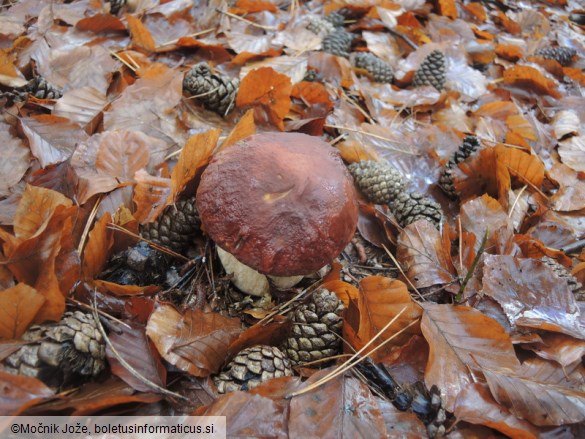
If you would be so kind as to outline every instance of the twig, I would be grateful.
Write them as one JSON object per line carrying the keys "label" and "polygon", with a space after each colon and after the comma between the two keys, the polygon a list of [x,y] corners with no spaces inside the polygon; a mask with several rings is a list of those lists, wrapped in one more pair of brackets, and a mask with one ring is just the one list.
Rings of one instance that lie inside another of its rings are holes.
{"label": "twig", "polygon": [[421,300],[425,300],[424,296],[423,296],[413,283],[412,283],[408,277],[404,272],[402,268],[396,259],[387,248],[383,243],[382,246],[383,248],[387,254],[391,259],[413,290],[417,293]]}
{"label": "twig", "polygon": [[508,218],[511,218],[514,210],[521,196],[526,189],[528,185],[524,185],[519,192],[516,197],[511,207],[510,208],[508,215]]}
{"label": "twig", "polygon": [[412,48],[415,50],[419,48],[419,46],[411,40],[405,35],[394,30],[389,28],[386,29],[393,35],[401,39],[406,43]]}
{"label": "twig", "polygon": [[471,266],[467,273],[465,278],[461,285],[460,289],[455,299],[458,302],[460,302],[467,284],[471,278],[480,259],[485,250],[486,245],[488,236],[488,229],[486,228],[483,238],[477,253]]}
{"label": "twig", "polygon": [[189,34],[173,40],[160,44],[160,45],[156,47],[159,48],[176,44],[182,38],[196,37],[210,32],[216,29],[214,28],[210,28],[195,33]]}
{"label": "twig", "polygon": [[[131,326],[126,323],[103,311],[98,309],[96,309],[99,314],[104,317],[126,327],[126,328],[131,329]],[[94,307],[85,303],[79,301],[71,297],[67,299],[67,300],[82,308],[86,309],[90,311],[93,311]]]}
{"label": "twig", "polygon": [[83,255],[83,250],[91,227],[97,214],[97,210],[102,200],[103,196],[104,195],[100,195],[97,199],[87,221],[79,242],[77,251],[79,255]]}

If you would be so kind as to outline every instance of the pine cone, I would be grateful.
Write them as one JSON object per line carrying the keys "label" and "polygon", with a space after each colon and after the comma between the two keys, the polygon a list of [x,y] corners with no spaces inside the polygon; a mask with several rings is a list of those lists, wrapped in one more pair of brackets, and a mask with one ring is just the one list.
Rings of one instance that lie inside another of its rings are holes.
{"label": "pine cone", "polygon": [[434,50],[424,59],[414,76],[413,83],[415,87],[430,85],[434,87],[439,91],[444,89],[446,78],[445,56],[440,50]]}
{"label": "pine cone", "polygon": [[283,352],[276,347],[264,345],[257,345],[240,351],[236,356],[214,379],[216,385],[219,393],[225,393],[233,391],[241,390],[245,391],[255,387],[264,382],[271,379],[286,376],[291,376],[293,372],[290,361]]}
{"label": "pine cone", "polygon": [[573,57],[577,54],[576,50],[572,48],[564,47],[553,47],[551,48],[546,48],[539,50],[534,55],[539,56],[545,59],[554,60],[558,62],[562,66],[569,66],[572,62]]}
{"label": "pine cone", "polygon": [[576,296],[577,300],[581,300],[585,299],[585,294],[581,293],[583,286],[570,272],[569,270],[552,258],[547,256],[543,256],[540,260],[552,269],[556,276],[566,281],[572,293]]}
{"label": "pine cone", "polygon": [[186,248],[193,240],[200,228],[200,220],[196,210],[194,197],[181,200],[172,205],[166,207],[161,215],[153,223],[144,224],[141,228],[141,236],[146,239],[169,248],[175,251],[180,252]]}
{"label": "pine cone", "polygon": [[25,85],[22,89],[25,92],[30,94],[39,99],[56,99],[61,98],[62,94],[61,90],[47,82],[44,78],[40,76],[36,76]]}
{"label": "pine cone", "polygon": [[322,49],[323,51],[334,55],[348,58],[351,49],[351,45],[353,40],[353,34],[350,33],[342,29],[339,29],[334,32],[329,34],[325,36],[322,42]]}
{"label": "pine cone", "polygon": [[340,335],[343,323],[341,315],[344,308],[343,302],[333,293],[325,289],[321,289],[313,294],[309,303],[301,305],[294,311],[289,314],[293,324],[291,333],[284,343],[283,348],[293,364],[296,364],[318,360],[338,354],[341,347],[341,340]]}
{"label": "pine cone", "polygon": [[404,189],[403,180],[401,174],[387,163],[370,160],[366,160],[349,165],[348,169],[354,178],[357,185],[370,201],[377,204],[388,204],[398,196]]}
{"label": "pine cone", "polygon": [[305,28],[317,35],[326,35],[331,33],[335,31],[335,25],[331,22],[325,19],[318,16],[309,16],[309,23]]}
{"label": "pine cone", "polygon": [[345,22],[345,16],[342,14],[336,11],[333,12],[324,17],[324,20],[330,23],[336,28],[343,27]]}
{"label": "pine cone", "polygon": [[65,313],[62,319],[58,322],[53,322],[32,326],[21,338],[31,342],[5,358],[0,368],[11,373],[35,377],[52,386],[59,386],[71,380],[74,376],[93,377],[97,376],[105,367],[105,343],[97,327],[93,315],[79,311]]}
{"label": "pine cone", "polygon": [[478,140],[475,136],[466,136],[463,142],[455,153],[454,153],[445,166],[439,179],[439,185],[444,192],[452,199],[456,199],[457,197],[453,181],[452,170],[460,163],[464,161],[478,150],[479,150],[481,146]]}
{"label": "pine cone", "polygon": [[442,216],[442,211],[440,205],[419,193],[415,192],[408,194],[401,192],[393,202],[390,207],[400,226],[404,227],[420,219],[424,219],[431,222],[438,228],[441,222]]}
{"label": "pine cone", "polygon": [[110,3],[110,14],[115,15],[126,5],[127,1],[128,0],[105,0]]}
{"label": "pine cone", "polygon": [[199,63],[191,68],[191,69],[186,75],[183,82],[183,88],[189,93],[199,100],[206,108],[223,116],[233,109],[235,100],[239,87],[239,80],[226,78],[212,73],[210,67],[205,63]]}
{"label": "pine cone", "polygon": [[372,53],[368,52],[360,52],[355,55],[354,63],[355,67],[366,70],[373,79],[375,81],[381,83],[391,83],[393,78],[393,72],[391,67]]}

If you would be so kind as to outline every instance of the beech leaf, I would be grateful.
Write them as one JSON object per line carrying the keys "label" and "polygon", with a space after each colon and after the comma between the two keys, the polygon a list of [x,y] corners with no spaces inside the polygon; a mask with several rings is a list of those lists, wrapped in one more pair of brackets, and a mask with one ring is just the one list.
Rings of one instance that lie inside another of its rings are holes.
{"label": "beech leaf", "polygon": [[35,317],[38,311],[46,299],[33,288],[20,282],[18,285],[0,292],[0,339],[19,339],[26,330]]}
{"label": "beech leaf", "polygon": [[28,408],[54,395],[54,391],[52,390],[39,380],[35,378],[21,375],[15,375],[4,371],[0,371],[0,387],[3,389],[0,397],[0,412],[4,416],[17,415],[23,412]]}

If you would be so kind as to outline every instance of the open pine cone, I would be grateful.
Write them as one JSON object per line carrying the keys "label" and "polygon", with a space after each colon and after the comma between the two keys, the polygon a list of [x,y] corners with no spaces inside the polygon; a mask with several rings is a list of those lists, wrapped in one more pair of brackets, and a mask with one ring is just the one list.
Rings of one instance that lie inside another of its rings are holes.
{"label": "open pine cone", "polygon": [[434,50],[425,58],[415,73],[413,80],[413,85],[417,87],[425,85],[431,85],[441,92],[444,88],[446,79],[446,73],[445,56],[440,50]]}
{"label": "open pine cone", "polygon": [[239,80],[225,77],[219,75],[213,74],[209,66],[204,62],[193,66],[189,72],[185,75],[183,82],[183,89],[192,95],[208,109],[224,116],[234,108],[235,99],[239,88]]}

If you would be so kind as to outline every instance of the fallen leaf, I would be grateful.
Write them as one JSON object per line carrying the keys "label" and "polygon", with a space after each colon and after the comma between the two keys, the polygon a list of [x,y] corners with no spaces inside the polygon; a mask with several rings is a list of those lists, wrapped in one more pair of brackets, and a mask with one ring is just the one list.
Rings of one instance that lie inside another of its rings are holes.
{"label": "fallen leaf", "polygon": [[136,205],[136,210],[133,215],[139,223],[143,224],[153,222],[164,209],[167,206],[166,201],[171,195],[171,178],[156,177],[148,174],[145,170],[141,170],[136,173],[135,178],[137,182],[134,191],[133,200]]}
{"label": "fallen leaf", "polygon": [[398,237],[396,256],[409,280],[418,288],[422,288],[450,283],[456,279],[453,266],[450,259],[450,248],[443,248],[443,240],[437,229],[429,221],[420,220],[405,227]]}
{"label": "fallen leaf", "polygon": [[579,321],[580,312],[573,295],[570,291],[567,283],[555,276],[551,268],[539,260],[529,259],[522,259],[504,255],[486,255],[484,260],[483,277],[483,294],[492,297],[500,304],[511,324],[521,326],[534,327],[555,332],[560,332],[585,340],[585,329]]}
{"label": "fallen leaf", "polygon": [[10,193],[10,189],[20,181],[23,177],[30,165],[30,153],[28,148],[23,144],[22,140],[12,135],[9,130],[9,126],[3,122],[0,122],[0,142],[3,146],[2,151],[2,160],[0,163],[0,197],[7,197]]}
{"label": "fallen leaf", "polygon": [[483,368],[507,367],[514,369],[520,364],[516,357],[510,337],[498,322],[476,310],[465,306],[442,305],[426,303],[422,305],[424,310],[421,323],[421,330],[430,347],[430,351],[425,378],[426,386],[436,385],[440,389],[444,407],[449,411],[453,411],[459,394],[475,380],[474,376],[481,375]]}
{"label": "fallen leaf", "polygon": [[67,118],[71,121],[76,123],[81,127],[89,134],[93,133],[97,127],[97,120],[107,105],[106,94],[92,87],[84,87],[65,92],[55,105],[53,113],[55,116]]}
{"label": "fallen leaf", "polygon": [[585,393],[580,386],[583,382],[583,366],[578,364],[579,371],[575,371],[575,377],[577,381],[570,380],[572,371],[564,369],[553,363],[540,359],[526,360],[522,365],[511,371],[501,367],[493,369],[485,369],[484,373],[491,392],[495,399],[512,413],[538,426],[547,426],[569,424],[581,422],[585,419]]}
{"label": "fallen leaf", "polygon": [[516,86],[535,93],[539,95],[547,94],[557,99],[561,97],[561,95],[557,89],[555,81],[547,78],[534,67],[516,65],[505,70],[503,75],[504,83],[509,85]]}
{"label": "fallen leaf", "polygon": [[19,339],[29,326],[35,317],[38,311],[46,299],[33,288],[20,282],[18,285],[0,292],[0,339]]}
{"label": "fallen leaf", "polygon": [[150,317],[147,326],[146,333],[153,342],[159,352],[167,361],[181,369],[195,376],[203,377],[218,372],[225,360],[230,344],[241,334],[240,320],[235,318],[227,318],[215,313],[208,313],[198,310],[189,310],[182,316],[174,308],[165,304],[156,309]]}
{"label": "fallen leaf", "polygon": [[[153,383],[163,388],[166,388],[166,380],[167,372],[156,349],[152,346],[145,333],[145,327],[143,326],[126,322],[127,326],[120,325],[118,332],[113,332],[108,336],[115,350],[140,376]],[[151,391],[157,391],[138,378],[121,364],[109,345],[106,348],[106,355],[113,374],[119,377],[131,386],[134,390],[146,392]]]}
{"label": "fallen leaf", "polygon": [[566,165],[560,163],[553,165],[549,172],[550,177],[560,184],[560,188],[550,199],[551,206],[554,210],[561,211],[575,211],[585,208],[585,179],[577,172]]}
{"label": "fallen leaf", "polygon": [[[324,384],[315,390],[292,398],[289,411],[288,433],[293,437],[386,437],[387,433],[378,404],[367,386],[357,379],[352,377],[346,377],[342,375],[335,378]],[[326,369],[311,376],[299,389],[306,387],[317,381],[331,370]]]}
{"label": "fallen leaf", "polygon": [[436,4],[437,4],[437,10],[439,15],[447,17],[451,19],[454,19],[458,18],[457,7],[454,0],[438,0]]}
{"label": "fallen leaf", "polygon": [[117,31],[125,31],[126,28],[123,22],[117,17],[111,14],[97,14],[84,18],[78,21],[75,26],[78,29],[82,31],[90,31],[95,33]]}
{"label": "fallen leaf", "polygon": [[[344,327],[344,337],[356,351],[360,349],[384,328],[402,309],[407,308],[400,316],[377,340],[368,351],[391,337],[397,332],[414,322],[417,322],[421,315],[420,306],[412,300],[405,284],[400,281],[380,276],[369,276],[360,282],[360,294],[356,300],[351,300],[346,313],[346,321]],[[412,335],[420,333],[419,323],[415,323],[407,330],[387,343],[383,348],[377,350],[372,356],[373,360],[378,361],[389,354],[392,348],[404,344]]]}
{"label": "fallen leaf", "polygon": [[128,29],[131,35],[132,39],[133,46],[138,49],[142,49],[149,52],[154,52],[156,48],[156,44],[153,38],[148,29],[139,19],[133,15],[126,14],[126,18],[128,25]]}
{"label": "fallen leaf", "polygon": [[236,100],[236,105],[241,108],[252,107],[255,109],[255,120],[258,122],[269,122],[273,124],[281,130],[284,130],[283,120],[291,106],[290,96],[292,88],[290,77],[277,72],[268,66],[251,71],[242,79]]}
{"label": "fallen leaf", "polygon": [[0,370],[0,387],[2,391],[0,399],[0,412],[4,416],[12,416],[20,414],[29,408],[54,395],[54,391],[49,388],[38,379],[31,377],[11,374]]}
{"label": "fallen leaf", "polygon": [[463,388],[457,399],[454,409],[454,413],[458,420],[476,424],[484,425],[500,432],[507,436],[522,439],[537,439],[540,435],[540,431],[527,421],[517,418],[495,401],[488,388],[485,384],[477,383],[471,383],[467,387]]}
{"label": "fallen leaf", "polygon": [[216,146],[221,132],[218,128],[202,133],[196,134],[190,137],[182,150],[176,165],[173,170],[171,176],[171,190],[169,199],[166,204],[172,204],[180,193],[195,176],[199,170],[208,163],[212,153]]}
{"label": "fallen leaf", "polygon": [[254,111],[250,108],[241,118],[225,140],[222,143],[219,147],[218,151],[222,150],[256,133],[256,127],[254,121]]}
{"label": "fallen leaf", "polygon": [[536,156],[528,154],[518,149],[506,147],[498,144],[495,148],[496,160],[507,168],[511,176],[520,180],[523,184],[527,184],[533,188],[539,189],[543,182],[544,178],[544,166],[541,160]]}
{"label": "fallen leaf", "polygon": [[107,213],[96,222],[93,228],[88,235],[88,239],[83,252],[82,273],[84,279],[89,280],[94,279],[98,274],[102,272],[105,265],[109,257],[109,252],[113,244],[113,231],[108,226],[112,221],[111,215]]}
{"label": "fallen leaf", "polygon": [[585,172],[585,162],[583,159],[585,156],[585,135],[579,135],[559,142],[558,152],[563,163],[576,171]]}
{"label": "fallen leaf", "polygon": [[527,344],[523,344],[522,347],[533,351],[540,357],[546,360],[554,361],[565,367],[573,365],[581,361],[581,359],[585,354],[585,341],[576,339],[567,335],[554,333],[542,333],[540,336],[542,341],[537,343]]}

